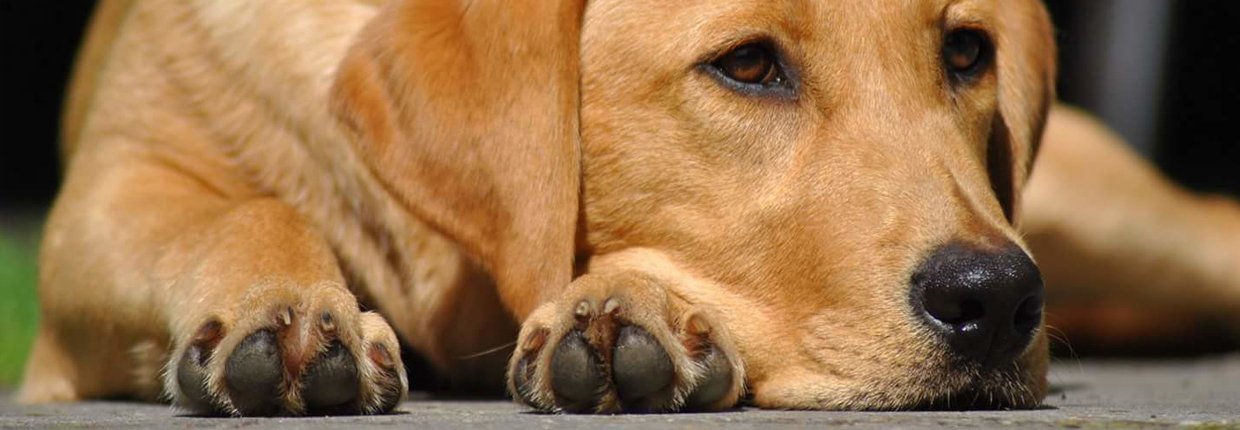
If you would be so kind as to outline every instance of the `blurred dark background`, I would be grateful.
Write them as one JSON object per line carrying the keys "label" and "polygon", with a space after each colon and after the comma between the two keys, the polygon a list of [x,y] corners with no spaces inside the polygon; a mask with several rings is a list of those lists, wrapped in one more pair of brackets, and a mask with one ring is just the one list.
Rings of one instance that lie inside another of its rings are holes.
{"label": "blurred dark background", "polygon": [[[1048,5],[1056,22],[1061,64],[1059,91],[1062,99],[1094,111],[1177,181],[1197,190],[1240,195],[1240,148],[1235,118],[1240,117],[1240,0],[1047,0]],[[0,386],[16,381],[37,315],[34,304],[34,250],[42,218],[55,193],[59,176],[57,156],[58,123],[62,94],[80,38],[94,2],[87,0],[1,0],[0,5],[0,80],[5,108],[0,155]]]}
{"label": "blurred dark background", "polygon": [[1240,195],[1240,138],[1233,129],[1240,114],[1240,16],[1240,2],[1232,0],[1076,0],[1050,0],[1046,2],[1057,25],[1061,67],[1059,90],[1062,99],[1095,112],[1178,182],[1198,190]]}
{"label": "blurred dark background", "polygon": [[[1240,112],[1240,2],[1232,0],[1050,0],[1046,2],[1057,24],[1061,55],[1060,96],[1098,114],[1173,177],[1195,189],[1240,194],[1240,153],[1234,119]],[[0,206],[45,207],[54,195],[58,180],[56,142],[62,92],[84,27],[94,2],[86,0],[28,1],[0,1],[0,43],[5,57],[3,77],[7,139],[0,152]]]}
{"label": "blurred dark background", "polygon": [[0,1],[0,52],[4,59],[0,74],[5,109],[4,142],[0,146],[0,207],[7,209],[17,206],[34,209],[47,206],[55,193],[59,178],[57,152],[59,112],[62,96],[75,53],[94,2],[82,0],[39,1],[35,0]]}

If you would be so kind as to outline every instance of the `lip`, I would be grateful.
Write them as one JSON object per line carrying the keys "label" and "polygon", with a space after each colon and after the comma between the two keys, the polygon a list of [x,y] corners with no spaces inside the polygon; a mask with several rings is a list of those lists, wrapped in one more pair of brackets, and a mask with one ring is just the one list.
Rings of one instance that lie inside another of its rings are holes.
{"label": "lip", "polygon": [[1004,410],[1027,410],[1041,408],[1043,395],[1034,392],[1034,388],[1018,380],[1014,381],[1012,377],[1019,379],[1023,375],[1012,374],[993,379],[993,375],[986,375],[964,387],[929,397],[911,405],[907,410],[928,411]]}
{"label": "lip", "polygon": [[1015,366],[998,369],[990,369],[977,366],[958,366],[946,363],[941,367],[929,370],[939,375],[907,387],[904,398],[911,399],[910,403],[882,410],[935,411],[996,410],[1026,410],[1040,408],[1045,395],[1034,381],[1035,375]]}
{"label": "lip", "polygon": [[1038,386],[1030,379],[1033,375],[1016,367],[1001,369],[976,369],[968,371],[971,380],[966,385],[925,400],[918,405],[918,409],[949,410],[998,410],[1035,409],[1041,406],[1045,393],[1040,393]]}
{"label": "lip", "polygon": [[961,411],[984,410],[1023,410],[1038,409],[1041,405],[1041,401],[1032,399],[1032,396],[1014,393],[995,393],[977,389],[967,389],[952,394],[942,396],[919,403],[908,409],[916,411]]}

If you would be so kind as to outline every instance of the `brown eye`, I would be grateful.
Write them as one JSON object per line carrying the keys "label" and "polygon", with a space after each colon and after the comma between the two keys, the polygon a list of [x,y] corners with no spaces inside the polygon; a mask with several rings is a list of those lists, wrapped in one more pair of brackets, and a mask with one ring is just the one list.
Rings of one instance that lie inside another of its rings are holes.
{"label": "brown eye", "polygon": [[778,84],[783,80],[775,57],[769,49],[759,44],[749,44],[740,47],[722,56],[712,64],[727,78],[743,84],[770,85]]}
{"label": "brown eye", "polygon": [[946,36],[942,50],[943,60],[950,74],[957,79],[974,77],[984,70],[984,66],[988,59],[990,47],[988,40],[982,32],[974,30],[959,30],[951,32]]}

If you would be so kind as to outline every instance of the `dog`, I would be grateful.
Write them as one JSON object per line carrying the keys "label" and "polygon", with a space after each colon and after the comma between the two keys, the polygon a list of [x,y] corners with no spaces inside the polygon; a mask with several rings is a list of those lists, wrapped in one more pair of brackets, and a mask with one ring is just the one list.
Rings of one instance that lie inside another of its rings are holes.
{"label": "dog", "polygon": [[[762,408],[875,410],[1037,407],[1047,392],[1048,334],[1043,309],[1049,297],[1119,298],[1197,313],[1234,311],[1240,294],[1236,246],[1217,237],[1240,226],[1234,202],[1194,196],[1173,186],[1087,115],[1055,104],[1055,48],[1049,15],[1037,0],[812,1],[476,0],[327,1],[103,0],[96,11],[70,88],[63,129],[64,182],[47,224],[39,268],[42,316],[20,397],[31,403],[120,396],[167,400],[191,412],[230,415],[372,414],[392,411],[408,392],[401,346],[415,350],[455,386],[506,384],[512,397],[538,410],[580,413],[719,411],[747,402]],[[1069,332],[1094,320],[1064,320]]]}

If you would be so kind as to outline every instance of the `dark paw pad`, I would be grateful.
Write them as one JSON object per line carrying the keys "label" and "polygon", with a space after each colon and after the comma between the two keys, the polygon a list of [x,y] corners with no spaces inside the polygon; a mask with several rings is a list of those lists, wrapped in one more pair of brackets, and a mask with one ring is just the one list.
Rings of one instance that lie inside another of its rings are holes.
{"label": "dark paw pad", "polygon": [[704,356],[702,362],[706,367],[706,372],[703,379],[691,394],[686,399],[685,408],[691,410],[704,409],[721,400],[732,389],[733,370],[731,364],[723,353],[712,346]]}
{"label": "dark paw pad", "polygon": [[552,357],[551,382],[557,405],[566,412],[590,412],[601,397],[605,384],[605,374],[600,365],[600,360],[590,348],[580,331],[572,331],[558,345]]}
{"label": "dark paw pad", "polygon": [[283,375],[280,350],[276,334],[270,330],[262,330],[249,335],[238,345],[226,362],[224,380],[234,407],[241,415],[271,415],[277,412],[276,407]]}
{"label": "dark paw pad", "polygon": [[201,406],[209,405],[209,398],[206,386],[206,366],[209,353],[199,346],[192,344],[182,356],[177,365],[177,382],[185,402],[196,409],[206,409]]}
{"label": "dark paw pad", "polygon": [[307,369],[303,379],[303,389],[302,394],[308,409],[313,412],[326,413],[355,409],[355,403],[358,397],[360,384],[360,376],[355,360],[347,349],[340,342],[333,342]]}
{"label": "dark paw pad", "polygon": [[210,321],[201,327],[177,363],[177,384],[181,392],[181,401],[194,410],[210,410],[210,402],[206,384],[207,371],[206,367],[213,352],[223,334],[222,325],[217,321]]}
{"label": "dark paw pad", "polygon": [[615,347],[613,358],[613,373],[617,394],[625,405],[625,410],[636,410],[645,409],[652,397],[667,393],[675,377],[675,369],[669,356],[659,342],[644,329],[634,326],[626,326],[621,328]]}

